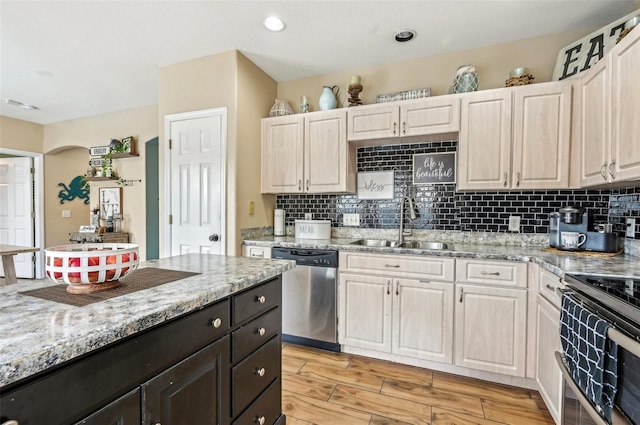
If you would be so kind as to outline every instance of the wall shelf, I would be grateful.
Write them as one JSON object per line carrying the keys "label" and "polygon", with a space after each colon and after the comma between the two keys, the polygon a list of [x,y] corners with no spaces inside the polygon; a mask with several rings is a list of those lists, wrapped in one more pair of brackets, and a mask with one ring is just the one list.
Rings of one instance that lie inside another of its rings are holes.
{"label": "wall shelf", "polygon": [[85,181],[103,181],[118,180],[118,178],[116,177],[87,177],[86,176]]}
{"label": "wall shelf", "polygon": [[112,159],[124,158],[135,157],[139,157],[139,154],[137,153],[112,153],[111,156]]}

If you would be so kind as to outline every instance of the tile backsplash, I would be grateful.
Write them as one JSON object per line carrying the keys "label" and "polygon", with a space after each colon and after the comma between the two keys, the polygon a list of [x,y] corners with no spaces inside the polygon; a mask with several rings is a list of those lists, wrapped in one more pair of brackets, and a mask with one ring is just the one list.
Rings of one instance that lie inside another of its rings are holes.
{"label": "tile backsplash", "polygon": [[521,233],[548,233],[549,214],[566,205],[574,205],[583,207],[592,214],[595,223],[611,222],[620,236],[624,236],[626,217],[637,217],[635,239],[640,238],[640,187],[610,189],[483,192],[456,191],[456,184],[412,185],[412,160],[414,154],[457,151],[457,140],[395,145],[360,147],[357,152],[357,171],[394,171],[394,198],[386,200],[359,200],[356,194],[327,194],[309,195],[299,194],[277,195],[276,208],[286,209],[286,225],[294,225],[295,219],[305,219],[305,213],[313,213],[313,219],[327,219],[332,221],[332,227],[341,227],[343,213],[360,213],[360,228],[393,229],[399,227],[399,202],[406,194],[414,200],[417,213],[416,220],[411,221],[405,212],[405,224],[414,229],[463,231],[508,232],[509,216],[513,215],[521,217]]}

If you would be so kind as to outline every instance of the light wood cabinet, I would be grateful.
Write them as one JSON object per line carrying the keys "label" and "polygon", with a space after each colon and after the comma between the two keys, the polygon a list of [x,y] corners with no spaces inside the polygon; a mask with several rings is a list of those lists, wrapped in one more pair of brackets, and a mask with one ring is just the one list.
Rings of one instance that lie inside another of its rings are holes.
{"label": "light wood cabinet", "polygon": [[572,87],[570,82],[557,82],[463,94],[461,101],[461,119],[458,152],[458,190],[469,190],[553,189],[569,187]]}
{"label": "light wood cabinet", "polygon": [[460,120],[459,97],[446,95],[430,98],[372,105],[348,109],[348,140],[353,141],[437,134],[455,132],[459,131]]}
{"label": "light wood cabinet", "polygon": [[455,312],[455,340],[454,365],[521,377],[525,376],[526,369],[527,313],[527,264],[514,262],[464,259],[456,259]]}
{"label": "light wood cabinet", "polygon": [[453,337],[453,283],[445,281],[453,279],[454,259],[429,257],[340,252],[339,309],[339,341],[343,345],[419,359],[452,363]]}
{"label": "light wood cabinet", "polygon": [[640,178],[640,146],[637,142],[637,136],[640,131],[640,101],[638,97],[640,90],[640,81],[637,76],[640,75],[640,34],[631,32],[588,72],[580,79],[578,103],[580,112],[579,121],[579,135],[581,144],[580,163],[580,186],[585,187],[620,181],[636,180]]}
{"label": "light wood cabinet", "polygon": [[242,254],[244,257],[265,258],[272,258],[272,254],[271,247],[254,246],[248,245],[242,245]]}
{"label": "light wood cabinet", "polygon": [[262,119],[262,155],[261,188],[262,193],[326,193],[355,192],[356,176],[356,156],[355,147],[348,145],[346,137],[346,110],[333,110],[306,114],[301,114]]}

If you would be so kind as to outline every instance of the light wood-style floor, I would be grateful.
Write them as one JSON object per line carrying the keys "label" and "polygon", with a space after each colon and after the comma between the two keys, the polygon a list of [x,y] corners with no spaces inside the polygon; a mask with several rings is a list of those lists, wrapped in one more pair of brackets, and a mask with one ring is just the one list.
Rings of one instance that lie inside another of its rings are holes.
{"label": "light wood-style floor", "polygon": [[383,424],[484,425],[512,424],[517,425],[541,425],[554,423],[543,402],[537,392],[420,368],[340,353],[333,353],[290,344],[283,344],[283,395],[282,404],[283,412],[287,417],[287,425],[379,425]]}

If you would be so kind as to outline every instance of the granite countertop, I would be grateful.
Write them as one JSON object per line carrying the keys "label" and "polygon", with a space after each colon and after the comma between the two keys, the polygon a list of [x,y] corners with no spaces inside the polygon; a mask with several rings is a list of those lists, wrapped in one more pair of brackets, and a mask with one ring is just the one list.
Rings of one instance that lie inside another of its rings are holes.
{"label": "granite countertop", "polygon": [[625,255],[607,256],[594,256],[580,255],[570,252],[550,252],[544,251],[542,246],[512,245],[494,245],[478,243],[469,243],[447,242],[451,249],[445,250],[433,250],[359,246],[350,243],[363,238],[334,238],[327,240],[296,239],[291,236],[278,237],[270,236],[252,238],[243,240],[244,245],[271,247],[322,249],[330,249],[342,251],[354,251],[397,254],[439,256],[459,258],[471,258],[493,260],[509,260],[535,263],[558,276],[562,276],[566,273],[581,274],[593,274],[623,277],[640,277],[640,258]]}
{"label": "granite countertop", "polygon": [[295,266],[294,261],[222,256],[203,254],[189,254],[140,263],[140,268],[150,267],[202,273],[194,276],[81,307],[48,301],[20,293],[57,284],[47,279],[35,280],[19,280],[16,284],[0,286],[0,385],[2,387],[161,323],[195,310],[273,277],[279,275]]}

